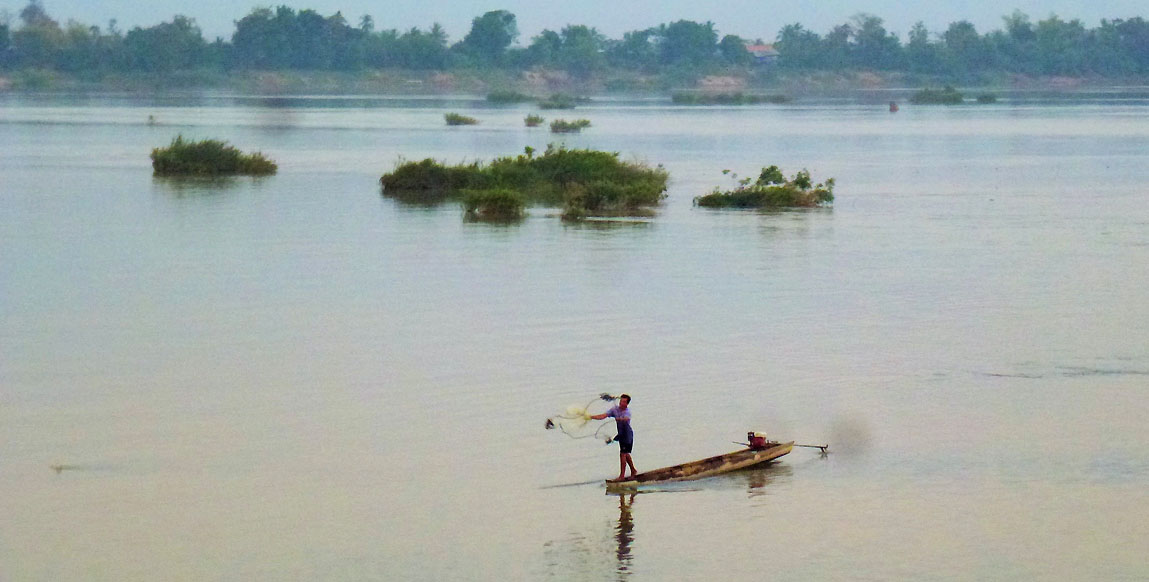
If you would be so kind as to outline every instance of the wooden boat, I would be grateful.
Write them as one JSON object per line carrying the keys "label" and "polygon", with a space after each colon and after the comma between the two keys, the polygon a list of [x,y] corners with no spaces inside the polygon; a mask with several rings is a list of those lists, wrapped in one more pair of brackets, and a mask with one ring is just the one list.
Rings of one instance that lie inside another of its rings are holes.
{"label": "wooden boat", "polygon": [[790,453],[794,445],[793,441],[787,443],[767,442],[765,448],[749,448],[725,454],[681,464],[647,471],[621,480],[612,479],[606,481],[607,487],[633,487],[645,484],[692,480],[705,478],[762,464]]}

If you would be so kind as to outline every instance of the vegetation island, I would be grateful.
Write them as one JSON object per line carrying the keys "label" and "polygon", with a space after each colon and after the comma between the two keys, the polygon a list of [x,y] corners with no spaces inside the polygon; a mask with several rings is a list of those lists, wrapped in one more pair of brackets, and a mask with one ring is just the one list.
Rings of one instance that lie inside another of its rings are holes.
{"label": "vegetation island", "polygon": [[480,123],[476,118],[452,112],[453,113],[446,113],[444,116],[447,126],[473,125]]}
{"label": "vegetation island", "polygon": [[[1003,17],[1001,29],[981,31],[964,19],[932,31],[919,21],[903,36],[887,30],[882,17],[861,13],[823,33],[793,22],[776,31],[761,30],[759,39],[720,34],[713,23],[680,20],[626,32],[614,39],[587,25],[573,24],[521,39],[515,14],[499,9],[476,16],[463,38],[452,40],[439,24],[402,31],[378,25],[372,16],[323,15],[312,9],[258,7],[236,19],[231,36],[205,39],[193,16],[177,15],[167,22],[121,30],[114,19],[102,27],[67,19],[63,25],[47,12],[40,0],[30,0],[15,18],[0,17],[0,90],[41,90],[55,88],[155,89],[160,88],[220,87],[257,93],[326,92],[491,93],[492,101],[513,102],[533,94],[621,91],[662,93],[685,89],[720,89],[726,93],[766,87],[781,89],[784,94],[865,87],[1042,85],[1060,87],[1077,83],[1143,83],[1149,74],[1149,22],[1139,16],[1117,15],[1091,28],[1076,20],[1051,15],[1035,22],[1019,10]],[[546,99],[539,106],[562,108],[575,104],[569,100]]]}
{"label": "vegetation island", "polygon": [[591,101],[590,97],[570,95],[563,93],[554,93],[544,98],[536,97],[514,91],[501,90],[492,92],[487,95],[487,101],[496,104],[515,104],[533,102],[537,104],[540,109],[574,109],[577,104],[587,103]]}
{"label": "vegetation island", "polygon": [[782,104],[790,102],[791,98],[784,95],[745,94],[737,91],[732,93],[720,92],[693,92],[680,91],[672,94],[672,100],[673,104],[692,105],[744,105],[768,103],[773,104]]}
{"label": "vegetation island", "polygon": [[[813,184],[809,172],[805,170],[800,171],[788,180],[784,176],[782,170],[773,165],[762,169],[757,179],[747,178],[739,180],[736,175],[732,175],[738,185],[732,190],[723,191],[716,187],[712,193],[694,198],[694,203],[700,207],[723,208],[770,208],[827,206],[833,203],[834,178],[830,178],[823,183]],[[731,173],[727,169],[724,174]]]}
{"label": "vegetation island", "polygon": [[914,104],[930,104],[953,105],[964,103],[964,96],[951,86],[947,86],[940,90],[928,88],[919,90],[909,97],[909,101]]}
{"label": "vegetation island", "polygon": [[591,126],[591,122],[586,119],[579,119],[571,121],[560,119],[556,119],[550,123],[550,131],[553,133],[578,133],[583,129]]}
{"label": "vegetation island", "polygon": [[260,153],[246,154],[222,141],[207,139],[199,141],[187,141],[179,134],[167,148],[154,148],[150,155],[155,176],[229,176],[238,175],[261,176],[276,174],[278,168],[276,163],[266,158]]}
{"label": "vegetation island", "polygon": [[435,203],[450,199],[461,200],[468,215],[493,218],[512,218],[521,216],[528,204],[563,207],[563,218],[577,220],[592,216],[620,216],[641,214],[658,205],[666,196],[668,173],[660,166],[651,167],[644,163],[621,161],[618,153],[581,149],[570,149],[552,144],[539,156],[533,148],[527,147],[522,155],[498,158],[488,163],[446,165],[432,159],[400,162],[393,171],[380,177],[383,195],[414,203]]}

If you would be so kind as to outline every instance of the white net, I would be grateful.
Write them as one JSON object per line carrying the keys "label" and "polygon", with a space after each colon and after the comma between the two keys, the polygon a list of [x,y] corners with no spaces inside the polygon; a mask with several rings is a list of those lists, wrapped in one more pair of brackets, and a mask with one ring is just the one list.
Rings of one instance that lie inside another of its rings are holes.
{"label": "white net", "polygon": [[557,429],[571,438],[596,438],[609,443],[614,435],[614,423],[601,420],[593,420],[591,415],[600,413],[591,412],[590,408],[600,400],[609,402],[615,398],[607,394],[603,394],[585,405],[569,405],[564,412],[550,417],[546,420],[545,429]]}

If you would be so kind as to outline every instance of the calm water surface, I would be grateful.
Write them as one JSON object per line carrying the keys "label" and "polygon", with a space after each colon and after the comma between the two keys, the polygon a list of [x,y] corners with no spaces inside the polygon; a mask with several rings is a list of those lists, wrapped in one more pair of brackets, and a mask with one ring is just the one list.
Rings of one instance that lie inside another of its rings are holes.
{"label": "calm water surface", "polygon": [[[673,178],[668,200],[652,219],[566,225],[545,207],[510,226],[465,222],[458,206],[414,207],[380,196],[377,179],[399,159],[478,160],[545,146],[554,136],[521,126],[529,107],[494,108],[477,99],[0,96],[0,580],[718,579],[1141,580],[1149,577],[1149,387],[1149,91],[1068,100],[1014,98],[989,106],[884,110],[883,102],[827,101],[744,108],[675,108],[658,99],[606,99],[560,116],[590,118],[594,127],[564,141],[666,166]],[[752,428],[779,438],[832,445],[827,458],[803,448],[764,469],[623,496],[607,494],[600,482],[618,468],[616,449],[542,430],[543,419],[602,391],[632,393],[640,470],[726,452]],[[705,211],[691,206],[692,197],[770,164],[838,179],[835,208],[781,213]],[[154,179],[146,154],[176,136],[226,139],[244,150],[261,150],[281,164],[276,177],[201,183]],[[451,110],[475,115],[480,126],[447,129],[441,116]]]}

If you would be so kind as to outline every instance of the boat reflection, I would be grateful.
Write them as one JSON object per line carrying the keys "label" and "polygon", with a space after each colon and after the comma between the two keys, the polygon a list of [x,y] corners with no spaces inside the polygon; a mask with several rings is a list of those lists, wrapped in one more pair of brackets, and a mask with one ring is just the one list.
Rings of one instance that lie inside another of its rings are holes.
{"label": "boat reflection", "polygon": [[747,470],[743,474],[747,485],[748,497],[753,498],[765,495],[770,492],[768,486],[783,481],[788,481],[794,472],[790,465],[782,463],[775,463],[764,467]]}

